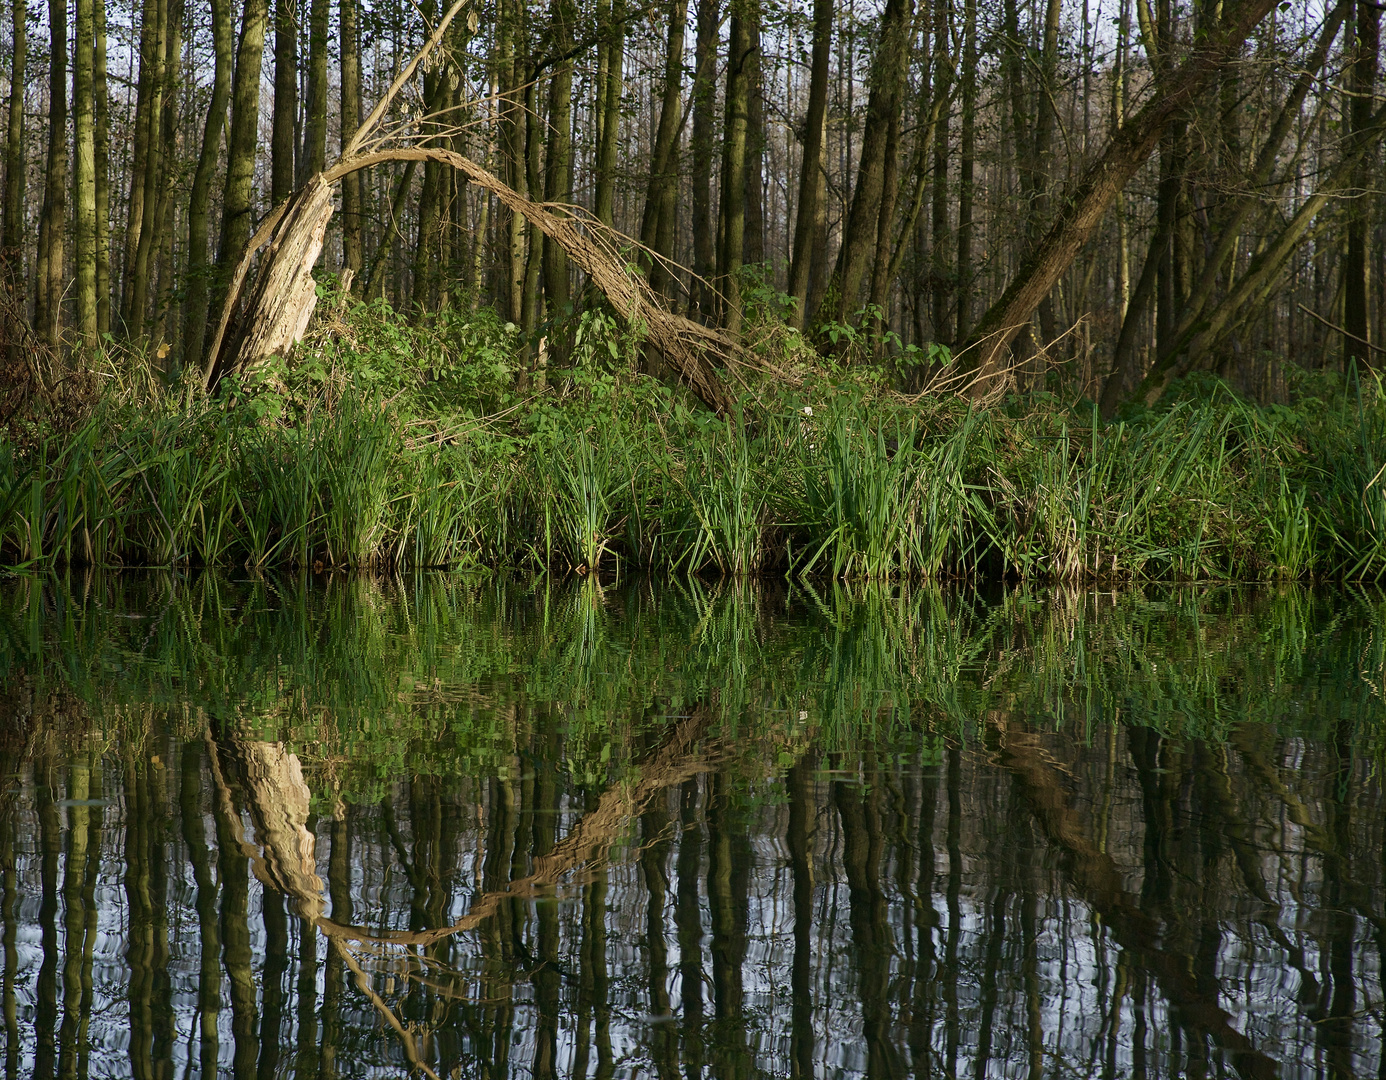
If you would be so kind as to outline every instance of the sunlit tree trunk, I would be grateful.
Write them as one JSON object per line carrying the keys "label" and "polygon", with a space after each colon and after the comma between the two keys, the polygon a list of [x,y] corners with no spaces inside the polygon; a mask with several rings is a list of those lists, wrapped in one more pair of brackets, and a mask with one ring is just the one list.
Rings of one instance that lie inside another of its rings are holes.
{"label": "sunlit tree trunk", "polygon": [[[141,177],[142,187],[140,223],[133,264],[127,269],[128,283],[127,305],[124,314],[127,333],[137,339],[142,338],[146,329],[150,283],[162,219],[163,199],[167,193],[163,183],[165,164],[169,78],[170,8],[171,0],[157,0],[155,16],[159,23],[150,73],[149,128],[144,169]],[[134,196],[132,179],[132,206]]]}
{"label": "sunlit tree trunk", "polygon": [[61,306],[64,293],[64,272],[68,162],[66,133],[67,123],[67,17],[66,0],[49,0],[50,39],[50,69],[48,135],[45,191],[40,227],[37,278],[36,328],[41,338],[51,346],[58,346],[62,320]]}
{"label": "sunlit tree trunk", "polygon": [[268,12],[266,0],[245,0],[232,87],[231,118],[228,140],[226,175],[223,192],[217,283],[213,296],[212,312],[219,313],[230,277],[246,250],[251,236],[254,214],[252,181],[256,151],[262,57]]}
{"label": "sunlit tree trunk", "polygon": [[211,188],[219,154],[228,103],[230,99],[233,61],[233,36],[231,0],[210,0],[214,55],[214,67],[211,98],[203,133],[202,145],[194,175],[188,206],[188,241],[185,283],[183,350],[184,364],[201,364],[203,358],[210,292],[208,252]]}
{"label": "sunlit tree trunk", "polygon": [[75,38],[73,60],[74,176],[74,220],[76,328],[82,349],[95,350],[98,340],[96,273],[95,121],[93,76],[94,71],[95,7],[98,0],[75,0]]}
{"label": "sunlit tree trunk", "polygon": [[94,4],[93,87],[94,130],[93,147],[95,172],[94,187],[96,231],[95,236],[95,266],[97,329],[100,334],[108,334],[112,331],[110,184],[110,137],[107,53],[107,15],[105,3]]}

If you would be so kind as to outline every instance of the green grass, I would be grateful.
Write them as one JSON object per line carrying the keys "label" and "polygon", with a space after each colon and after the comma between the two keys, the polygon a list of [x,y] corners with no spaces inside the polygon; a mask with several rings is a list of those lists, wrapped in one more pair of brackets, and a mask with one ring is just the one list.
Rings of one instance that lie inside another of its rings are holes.
{"label": "green grass", "polygon": [[1303,382],[1293,407],[1251,405],[1215,382],[1188,385],[1162,408],[1103,425],[1089,403],[1066,407],[1052,396],[1016,397],[984,410],[955,398],[905,401],[883,388],[876,368],[800,369],[797,379],[750,385],[738,415],[720,420],[691,403],[686,395],[638,372],[638,345],[606,319],[586,318],[572,369],[550,372],[543,390],[518,377],[516,332],[490,314],[452,315],[428,329],[410,327],[380,305],[352,308],[346,337],[311,337],[296,364],[187,407],[177,389],[107,397],[74,429],[58,431],[35,419],[0,436],[0,563],[16,566],[180,566],[523,567],[602,572],[634,570],[715,577],[770,575],[817,579],[997,579],[1092,581],[1143,579],[1380,579],[1386,568],[1386,396],[1375,379]]}

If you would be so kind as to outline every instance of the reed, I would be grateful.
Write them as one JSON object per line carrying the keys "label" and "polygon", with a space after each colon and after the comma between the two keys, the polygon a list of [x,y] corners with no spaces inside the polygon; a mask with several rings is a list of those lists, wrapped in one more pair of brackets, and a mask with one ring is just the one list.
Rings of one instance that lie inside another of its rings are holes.
{"label": "reed", "polygon": [[[490,316],[448,331],[476,363],[446,353],[437,329],[383,328],[373,305],[353,313],[369,355],[348,371],[351,354],[336,338],[322,346],[317,360],[184,408],[181,394],[123,389],[69,430],[35,425],[0,437],[0,562],[11,565],[406,566],[533,567],[604,572],[623,567],[732,578],[768,574],[848,580],[983,578],[1036,580],[1380,578],[1386,571],[1386,393],[1374,377],[1307,385],[1294,407],[1255,407],[1214,382],[1188,388],[1162,408],[1103,425],[1091,408],[1017,397],[985,410],[955,399],[900,400],[851,370],[823,379],[750,386],[743,411],[723,419],[696,410],[681,393],[637,372],[638,349],[609,322],[586,319],[572,369],[549,373],[547,388],[526,387],[507,374],[503,360],[518,340]],[[410,369],[410,333],[424,359]]]}

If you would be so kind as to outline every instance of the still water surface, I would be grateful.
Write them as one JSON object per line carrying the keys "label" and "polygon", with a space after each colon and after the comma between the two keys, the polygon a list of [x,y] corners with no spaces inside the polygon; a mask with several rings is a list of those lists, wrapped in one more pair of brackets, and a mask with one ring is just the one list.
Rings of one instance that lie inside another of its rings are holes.
{"label": "still water surface", "polygon": [[1386,938],[1386,835],[1380,765],[1386,755],[1386,605],[1378,593],[1169,588],[1122,592],[875,590],[489,582],[125,577],[0,581],[0,843],[5,1077],[621,1077],[1337,1077],[1386,1075],[1382,969]]}

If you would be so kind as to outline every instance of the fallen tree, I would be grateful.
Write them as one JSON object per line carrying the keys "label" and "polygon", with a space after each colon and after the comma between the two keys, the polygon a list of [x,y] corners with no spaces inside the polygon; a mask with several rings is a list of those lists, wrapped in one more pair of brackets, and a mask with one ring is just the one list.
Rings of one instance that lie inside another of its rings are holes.
{"label": "fallen tree", "polygon": [[[317,301],[313,274],[333,212],[332,185],[361,170],[389,161],[434,161],[454,168],[469,182],[495,195],[506,208],[521,216],[562,247],[629,325],[638,329],[676,375],[700,400],[719,413],[730,411],[733,398],[717,366],[738,360],[741,349],[733,337],[669,312],[643,276],[631,268],[621,249],[629,240],[593,219],[572,214],[573,208],[535,202],[514,190],[481,166],[455,151],[407,143],[367,151],[364,147],[387,140],[378,134],[388,105],[442,39],[447,27],[470,0],[456,0],[425,43],[359,128],[335,164],[311,178],[264,220],[233,274],[218,326],[208,351],[202,384],[210,393],[226,375],[245,374],[275,355],[286,355],[303,337]],[[264,248],[253,288],[246,285],[251,266]]]}
{"label": "fallen tree", "polygon": [[1158,83],[1153,97],[1131,120],[1118,129],[1104,150],[1069,194],[1049,231],[1032,248],[1001,297],[984,314],[959,352],[968,358],[968,370],[975,372],[972,393],[978,397],[993,392],[993,383],[1005,378],[1010,343],[1022,327],[1027,326],[1039,306],[1097,230],[1111,204],[1155,148],[1172,117],[1201,95],[1241,48],[1250,33],[1275,6],[1277,0],[1245,0],[1225,13],[1220,23],[1199,38],[1183,65]]}

